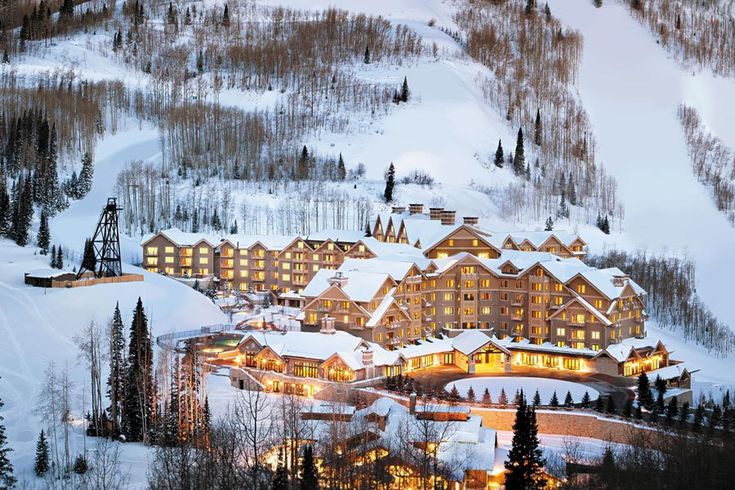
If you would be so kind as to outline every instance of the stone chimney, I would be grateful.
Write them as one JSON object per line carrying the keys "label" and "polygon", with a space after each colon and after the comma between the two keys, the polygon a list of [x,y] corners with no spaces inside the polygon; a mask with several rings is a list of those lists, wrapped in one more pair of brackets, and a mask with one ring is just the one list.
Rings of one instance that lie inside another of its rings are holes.
{"label": "stone chimney", "polygon": [[477,226],[479,222],[479,218],[474,216],[464,216],[463,219],[463,224],[467,225],[476,226]]}
{"label": "stone chimney", "polygon": [[442,226],[443,225],[454,225],[455,223],[456,211],[443,210],[441,213],[440,218]]}
{"label": "stone chimney", "polygon": [[326,316],[321,319],[321,324],[320,333],[325,334],[336,334],[335,322],[335,318]]}
{"label": "stone chimney", "polygon": [[415,415],[416,414],[416,410],[417,396],[415,392],[412,392],[409,397],[409,411],[411,415]]}
{"label": "stone chimney", "polygon": [[424,213],[423,212],[423,204],[417,203],[413,203],[415,204],[409,204],[409,211],[411,215],[420,214]]}
{"label": "stone chimney", "polygon": [[336,285],[341,288],[343,288],[346,286],[348,279],[341,271],[336,271],[334,275],[328,279],[329,285]]}
{"label": "stone chimney", "polygon": [[405,207],[403,206],[393,206],[392,209],[392,213],[397,214],[401,214],[405,212]]}
{"label": "stone chimney", "polygon": [[444,208],[438,207],[430,207],[429,209],[430,219],[433,220],[440,220],[443,209]]}
{"label": "stone chimney", "polygon": [[366,368],[370,368],[373,367],[374,363],[373,358],[373,352],[371,348],[368,347],[363,350],[362,351],[362,361]]}
{"label": "stone chimney", "polygon": [[616,287],[622,287],[626,285],[628,278],[628,276],[624,276],[616,275],[617,276],[613,276],[613,285]]}

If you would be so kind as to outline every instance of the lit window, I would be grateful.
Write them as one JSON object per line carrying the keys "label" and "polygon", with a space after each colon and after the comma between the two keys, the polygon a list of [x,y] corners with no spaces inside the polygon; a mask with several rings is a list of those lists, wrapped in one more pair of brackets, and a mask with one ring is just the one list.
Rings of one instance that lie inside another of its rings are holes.
{"label": "lit window", "polygon": [[199,249],[199,253],[202,254],[208,254],[209,250],[208,247],[200,247]]}
{"label": "lit window", "polygon": [[586,285],[582,284],[579,284],[577,287],[577,292],[580,294],[585,294],[586,292]]}
{"label": "lit window", "polygon": [[170,264],[174,263],[174,257],[172,256],[166,256],[165,259],[165,263]]}
{"label": "lit window", "polygon": [[208,257],[200,257],[199,260],[200,264],[208,264]]}
{"label": "lit window", "polygon": [[448,242],[448,246],[453,247],[454,245],[454,239],[449,239]]}
{"label": "lit window", "polygon": [[565,336],[565,328],[557,328],[556,331],[556,335],[561,337]]}
{"label": "lit window", "polygon": [[147,247],[146,249],[146,253],[149,255],[157,255],[158,251],[158,248],[156,247]]}

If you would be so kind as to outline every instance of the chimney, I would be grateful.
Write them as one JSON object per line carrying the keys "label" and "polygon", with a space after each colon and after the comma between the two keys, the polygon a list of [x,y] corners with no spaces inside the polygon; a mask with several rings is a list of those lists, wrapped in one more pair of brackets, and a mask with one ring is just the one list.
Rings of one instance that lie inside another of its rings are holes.
{"label": "chimney", "polygon": [[477,226],[479,222],[479,218],[474,216],[464,216],[463,219],[463,224],[467,225],[476,226]]}
{"label": "chimney", "polygon": [[420,214],[424,213],[423,212],[423,204],[417,203],[413,203],[415,204],[409,204],[409,210],[411,215]]}
{"label": "chimney", "polygon": [[400,214],[405,212],[405,207],[403,206],[393,206],[392,209],[392,213],[395,214]]}
{"label": "chimney", "polygon": [[330,285],[336,285],[340,288],[344,288],[346,286],[348,279],[341,271],[336,271],[334,276],[330,277],[328,281]]}
{"label": "chimney", "polygon": [[617,275],[613,277],[613,285],[616,287],[624,287],[627,282],[628,276],[623,276]]}
{"label": "chimney", "polygon": [[365,367],[369,369],[373,367],[374,363],[373,358],[373,353],[372,349],[368,347],[369,348],[365,348],[362,352],[362,361]]}
{"label": "chimney", "polygon": [[440,219],[442,225],[454,225],[455,221],[456,211],[452,211],[445,210],[441,211]]}
{"label": "chimney", "polygon": [[443,209],[444,208],[438,207],[431,207],[429,208],[430,218],[432,220],[440,220]]}
{"label": "chimney", "polygon": [[325,334],[336,334],[335,323],[335,318],[328,316],[321,318],[321,324],[320,333]]}
{"label": "chimney", "polygon": [[415,392],[412,392],[409,397],[409,412],[412,416],[416,414],[416,410],[417,396]]}

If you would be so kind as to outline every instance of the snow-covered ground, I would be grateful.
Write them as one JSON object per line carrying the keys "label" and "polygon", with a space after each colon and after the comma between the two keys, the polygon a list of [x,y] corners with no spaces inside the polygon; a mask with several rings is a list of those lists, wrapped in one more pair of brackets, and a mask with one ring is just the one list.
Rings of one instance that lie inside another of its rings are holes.
{"label": "snow-covered ground", "polygon": [[449,391],[455,386],[462,397],[466,397],[468,391],[471,386],[478,401],[481,399],[486,388],[496,404],[499,399],[501,390],[504,390],[508,400],[512,400],[516,392],[523,390],[528,400],[532,399],[538,390],[542,404],[548,404],[555,392],[560,404],[564,403],[565,396],[569,391],[575,403],[580,403],[586,391],[592,401],[599,397],[597,390],[578,383],[561,380],[535,377],[471,377],[449,383],[445,388]]}

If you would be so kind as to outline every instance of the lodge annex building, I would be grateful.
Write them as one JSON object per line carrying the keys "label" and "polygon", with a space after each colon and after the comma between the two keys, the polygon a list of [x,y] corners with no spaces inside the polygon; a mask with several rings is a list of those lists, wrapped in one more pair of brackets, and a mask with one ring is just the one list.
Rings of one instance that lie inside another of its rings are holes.
{"label": "lodge annex building", "polygon": [[[596,269],[584,264],[585,242],[576,235],[556,231],[544,232],[495,233],[479,227],[477,218],[467,217],[457,224],[454,212],[431,207],[426,214],[421,204],[411,204],[408,210],[395,206],[390,214],[376,217],[371,224],[372,236],[366,238],[363,232],[330,230],[306,237],[252,236],[215,237],[166,229],[143,240],[144,265],[148,270],[178,277],[212,278],[224,289],[269,291],[277,303],[300,307],[303,332],[322,330],[325,320],[333,327],[388,350],[405,348],[440,335],[452,337],[466,330],[479,330],[501,341],[503,346],[517,352],[514,363],[573,370],[595,369],[587,360],[615,351],[620,341],[645,337],[644,291],[618,268]],[[667,355],[638,356],[632,363],[615,365],[621,376],[667,366]],[[488,355],[474,359],[475,363],[496,363],[504,357]]]}

